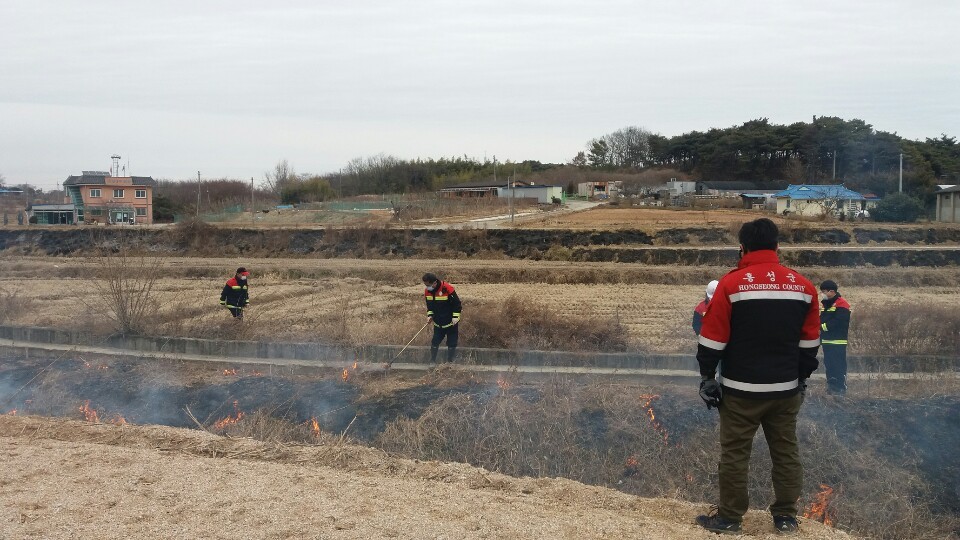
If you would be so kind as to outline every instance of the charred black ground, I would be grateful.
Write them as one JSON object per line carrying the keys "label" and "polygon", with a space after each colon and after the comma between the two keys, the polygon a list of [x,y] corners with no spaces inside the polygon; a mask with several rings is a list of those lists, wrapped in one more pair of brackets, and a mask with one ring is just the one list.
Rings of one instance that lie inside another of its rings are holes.
{"label": "charred black ground", "polygon": [[[225,369],[205,365],[106,358],[24,357],[7,353],[0,368],[0,412],[84,418],[83,405],[97,411],[100,420],[197,428],[187,409],[209,429],[219,420],[240,411],[265,413],[292,424],[305,424],[316,418],[323,431],[338,435],[346,431],[352,439],[410,457],[467,462],[519,476],[564,476],[645,496],[676,496],[705,503],[715,499],[717,413],[704,409],[691,386],[588,383],[564,380],[526,384],[509,375],[486,380],[454,373],[401,380],[398,376],[347,368],[345,381],[342,372],[284,374],[246,367]],[[960,442],[960,396],[830,399],[813,391],[802,411],[800,428],[807,476],[804,504],[813,503],[823,483],[837,490],[831,509],[838,525],[874,538],[941,538],[957,531],[960,513],[960,461],[955,458]],[[751,480],[755,506],[762,507],[770,491],[764,441],[759,436]],[[888,521],[900,518],[898,527]]]}

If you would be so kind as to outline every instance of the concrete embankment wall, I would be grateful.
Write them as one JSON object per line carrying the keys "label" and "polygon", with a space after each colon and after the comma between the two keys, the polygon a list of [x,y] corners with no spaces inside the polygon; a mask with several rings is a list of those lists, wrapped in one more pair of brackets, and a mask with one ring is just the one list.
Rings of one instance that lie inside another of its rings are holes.
{"label": "concrete embankment wall", "polygon": [[[0,229],[0,251],[13,254],[71,256],[96,254],[101,248],[116,249],[124,245],[136,252],[154,256],[220,256],[330,258],[466,258],[497,253],[512,259],[637,263],[656,265],[711,265],[730,266],[737,261],[736,240],[726,228],[693,228],[671,229],[648,233],[640,230],[604,231],[538,230],[459,230],[385,229],[250,230],[187,225],[167,228],[131,229],[116,228],[108,229],[76,227]],[[784,251],[785,260],[792,265],[842,267],[871,266],[960,266],[960,228],[917,228],[893,227],[889,229],[793,229],[784,231],[780,241],[783,246],[804,245],[802,249]]]}
{"label": "concrete embankment wall", "polygon": [[[346,365],[356,361],[374,363],[387,362],[397,357],[403,347],[384,345],[367,345],[352,347],[311,343],[232,341],[185,338],[141,336],[96,336],[89,333],[50,328],[7,326],[0,325],[0,338],[15,342],[112,348],[144,353],[163,353],[170,355],[209,356],[211,361],[228,361],[232,358],[262,359],[264,364],[294,360],[329,364],[339,362]],[[463,347],[458,350],[459,362],[483,366],[562,367],[644,370],[665,370],[688,371],[694,376],[698,371],[694,354],[595,353],[552,351],[523,351]],[[850,373],[931,373],[960,371],[960,358],[937,356],[856,356],[848,358]],[[426,361],[428,353],[427,347],[409,347],[396,359],[396,364],[420,364]]]}

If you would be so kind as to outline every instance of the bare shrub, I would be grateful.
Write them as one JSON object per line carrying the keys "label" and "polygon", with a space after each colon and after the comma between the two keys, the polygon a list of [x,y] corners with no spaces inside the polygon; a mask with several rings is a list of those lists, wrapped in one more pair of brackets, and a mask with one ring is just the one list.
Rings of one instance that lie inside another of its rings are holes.
{"label": "bare shrub", "polygon": [[513,296],[495,306],[480,304],[470,317],[471,324],[464,328],[464,337],[471,343],[481,347],[545,350],[553,349],[579,351],[587,350],[612,352],[627,350],[626,330],[616,319],[602,317],[583,309],[577,318],[565,317],[545,306],[517,296]]}
{"label": "bare shrub", "polygon": [[0,324],[15,321],[20,315],[30,311],[35,307],[36,301],[32,299],[21,296],[18,291],[10,291],[2,290],[0,293]]}
{"label": "bare shrub", "polygon": [[898,302],[896,303],[864,303],[855,307],[854,315],[851,319],[851,348],[860,353],[888,355],[947,354],[960,354],[960,315],[955,308],[944,306],[933,306],[914,303]]}
{"label": "bare shrub", "polygon": [[161,275],[161,266],[155,258],[129,255],[130,247],[121,243],[116,249],[101,248],[100,255],[96,258],[97,276],[92,282],[96,295],[91,307],[94,311],[98,311],[114,322],[114,330],[124,335],[142,333],[158,309],[155,287]]}

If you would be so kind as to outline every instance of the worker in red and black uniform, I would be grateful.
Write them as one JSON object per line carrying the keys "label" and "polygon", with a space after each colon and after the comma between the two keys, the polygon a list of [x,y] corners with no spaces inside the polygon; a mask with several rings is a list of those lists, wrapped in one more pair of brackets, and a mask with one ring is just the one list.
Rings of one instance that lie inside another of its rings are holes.
{"label": "worker in red and black uniform", "polygon": [[431,343],[431,356],[430,363],[435,364],[441,342],[446,338],[447,350],[447,362],[453,362],[458,342],[458,325],[461,315],[462,304],[454,288],[450,283],[442,281],[434,273],[425,273],[422,279],[425,287],[425,294],[428,323],[432,323],[434,331]]}
{"label": "worker in red and black uniform", "polygon": [[227,280],[220,297],[220,304],[227,307],[235,320],[242,320],[243,316],[243,310],[249,305],[248,282],[249,273],[243,266],[237,269],[235,276]]}
{"label": "worker in red and black uniform", "polygon": [[696,335],[699,337],[702,325],[702,316],[707,312],[707,307],[715,292],[717,286],[719,282],[716,280],[711,280],[706,287],[704,299],[695,307],[692,322],[692,328]]}
{"label": "worker in red and black uniform", "polygon": [[749,504],[747,484],[750,456],[755,433],[762,426],[772,460],[772,479],[776,500],[769,508],[773,516],[775,530],[781,534],[798,531],[797,505],[804,482],[796,431],[796,424],[807,379],[818,366],[817,353],[820,342],[819,310],[816,287],[798,272],[781,265],[778,258],[778,229],[770,219],[762,218],[742,225],[739,234],[741,257],[738,267],[722,278],[704,316],[698,347],[697,358],[701,373],[700,395],[709,407],[718,406],[720,415],[719,503],[716,512],[697,517],[696,522],[712,532],[738,533]]}
{"label": "worker in red and black uniform", "polygon": [[823,347],[824,361],[827,379],[827,393],[837,395],[845,395],[847,388],[846,382],[847,368],[846,352],[851,313],[851,307],[847,300],[840,295],[837,283],[831,280],[826,280],[819,286],[822,295],[820,316],[821,330],[821,342]]}

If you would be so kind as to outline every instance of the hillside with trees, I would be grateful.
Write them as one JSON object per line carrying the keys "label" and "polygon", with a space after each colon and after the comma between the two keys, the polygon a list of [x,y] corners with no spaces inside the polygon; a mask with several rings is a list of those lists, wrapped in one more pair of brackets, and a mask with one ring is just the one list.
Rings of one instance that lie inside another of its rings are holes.
{"label": "hillside with trees", "polygon": [[[632,125],[587,141],[585,148],[565,164],[553,164],[530,160],[501,162],[490,158],[453,157],[405,159],[385,154],[355,158],[335,173],[297,173],[285,159],[278,162],[257,185],[255,199],[264,205],[321,202],[332,199],[369,195],[427,193],[448,186],[468,182],[487,181],[507,184],[509,177],[524,181],[562,185],[572,192],[579,181],[622,180],[628,194],[634,187],[658,185],[671,178],[723,181],[744,180],[759,183],[843,183],[849,188],[882,196],[898,190],[900,158],[902,152],[904,191],[929,203],[937,184],[960,184],[960,145],[952,135],[913,141],[892,133],[877,130],[861,119],[846,120],[835,117],[815,117],[810,121],[784,125],[771,123],[764,117],[735,126],[690,132],[669,137]],[[243,180],[221,179],[203,182],[200,188],[200,211],[222,211],[225,207],[250,204],[250,183]],[[155,203],[160,218],[196,211],[198,187],[195,181],[159,181]]]}

